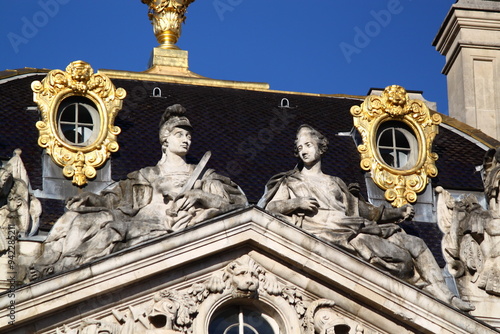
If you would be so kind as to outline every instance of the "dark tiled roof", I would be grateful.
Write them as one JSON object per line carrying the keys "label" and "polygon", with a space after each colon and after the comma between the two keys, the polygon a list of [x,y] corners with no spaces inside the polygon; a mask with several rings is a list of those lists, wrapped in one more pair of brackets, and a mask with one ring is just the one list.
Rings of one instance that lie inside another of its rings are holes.
{"label": "dark tiled roof", "polygon": [[406,233],[422,238],[429,248],[433,254],[440,267],[443,267],[446,263],[443,256],[441,248],[441,242],[443,235],[436,223],[416,222],[404,222],[400,225]]}
{"label": "dark tiled roof", "polygon": [[9,81],[0,85],[0,156],[11,157],[15,148],[21,148],[22,152],[21,157],[29,175],[31,184],[34,189],[41,188],[42,182],[41,158],[42,150],[37,144],[38,138],[38,131],[34,125],[39,119],[39,115],[36,110],[32,111],[25,110],[28,106],[37,106],[33,99],[33,93],[31,89],[31,83],[35,80],[42,80],[47,74],[39,74]]}
{"label": "dark tiled roof", "polygon": [[433,185],[436,186],[440,185],[446,189],[455,189],[481,191],[483,190],[483,184],[480,173],[476,170],[476,166],[482,166],[484,157],[486,152],[470,141],[445,128],[440,127],[440,132],[435,138],[433,151],[438,154],[439,158],[435,164],[438,169],[438,173],[437,177],[433,179]]}
{"label": "dark tiled roof", "polygon": [[48,199],[40,198],[41,203],[43,208],[42,214],[40,218],[41,223],[40,230],[45,231],[49,231],[53,225],[62,214],[65,210],[65,201],[63,200]]}

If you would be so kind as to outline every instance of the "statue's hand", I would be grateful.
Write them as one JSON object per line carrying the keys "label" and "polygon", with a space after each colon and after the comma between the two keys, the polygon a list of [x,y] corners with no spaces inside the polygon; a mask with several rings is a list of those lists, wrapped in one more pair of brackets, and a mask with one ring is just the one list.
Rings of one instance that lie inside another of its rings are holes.
{"label": "statue's hand", "polygon": [[103,207],[104,205],[103,201],[101,196],[88,192],[86,192],[79,195],[69,198],[67,202],[66,201],[66,206],[69,210],[76,211],[81,208],[86,207]]}
{"label": "statue's hand", "polygon": [[224,204],[221,197],[210,193],[205,192],[200,189],[192,189],[182,194],[178,197],[179,201],[179,210],[187,210],[197,203],[201,205],[202,207],[207,208],[220,208]]}
{"label": "statue's hand", "polygon": [[403,221],[410,220],[414,217],[415,213],[414,207],[410,204],[407,204],[401,207],[402,219]]}
{"label": "statue's hand", "polygon": [[318,201],[315,198],[311,197],[299,197],[294,199],[295,202],[296,200],[296,208],[299,210],[304,211],[308,213],[316,214],[318,211],[319,206],[320,206]]}

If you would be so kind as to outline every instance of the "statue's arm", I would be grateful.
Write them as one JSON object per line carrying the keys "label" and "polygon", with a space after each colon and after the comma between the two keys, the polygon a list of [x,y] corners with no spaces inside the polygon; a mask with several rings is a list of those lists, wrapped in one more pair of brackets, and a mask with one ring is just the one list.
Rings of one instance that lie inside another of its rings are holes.
{"label": "statue's arm", "polygon": [[382,206],[375,206],[369,203],[364,201],[363,199],[359,199],[358,205],[359,209],[359,215],[364,218],[373,221],[380,223],[390,223],[399,222],[412,219],[414,216],[414,210],[413,206],[408,204],[403,206],[399,208],[386,207]]}
{"label": "statue's arm", "polygon": [[202,179],[195,182],[193,189],[189,190],[184,193],[178,195],[175,199],[185,199],[179,210],[187,210],[197,202],[202,208],[218,208],[222,210],[228,210],[234,208],[240,207],[247,204],[247,201],[246,197],[239,187],[227,177],[217,174],[212,170],[208,170]]}
{"label": "statue's arm", "polygon": [[305,212],[317,213],[319,205],[319,202],[315,198],[309,197],[299,197],[291,198],[289,192],[288,188],[283,184],[281,184],[272,200],[267,204],[266,209],[271,212],[280,213],[286,215],[291,215],[298,210]]}

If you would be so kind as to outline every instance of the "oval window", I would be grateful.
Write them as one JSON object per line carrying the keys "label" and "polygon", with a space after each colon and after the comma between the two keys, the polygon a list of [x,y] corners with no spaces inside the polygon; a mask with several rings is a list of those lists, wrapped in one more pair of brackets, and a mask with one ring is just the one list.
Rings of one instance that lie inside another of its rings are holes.
{"label": "oval window", "polygon": [[411,128],[403,122],[389,121],[389,122],[382,123],[377,132],[377,148],[380,157],[385,164],[399,170],[407,170],[414,167],[418,158],[418,143],[414,134]]}
{"label": "oval window", "polygon": [[72,145],[81,146],[87,146],[93,142],[97,137],[99,133],[99,114],[95,105],[92,101],[86,98],[74,96],[64,99],[61,103],[58,109],[58,114],[57,121],[59,134],[64,141]]}

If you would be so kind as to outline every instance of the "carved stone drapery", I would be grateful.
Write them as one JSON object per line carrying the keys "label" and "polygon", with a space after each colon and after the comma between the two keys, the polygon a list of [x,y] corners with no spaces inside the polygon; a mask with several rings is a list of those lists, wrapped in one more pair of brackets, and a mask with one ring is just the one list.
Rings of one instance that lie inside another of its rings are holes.
{"label": "carved stone drapery", "polygon": [[[120,88],[116,89],[110,79],[104,75],[98,73],[94,74],[90,65],[82,61],[74,61],[67,66],[66,71],[58,70],[51,71],[43,81],[34,81],[31,86],[34,93],[34,100],[38,105],[41,115],[41,120],[36,123],[39,133],[38,144],[46,150],[56,164],[62,167],[64,176],[72,179],[73,183],[79,186],[86,185],[87,179],[96,177],[96,168],[103,166],[112,152],[116,152],[119,147],[115,137],[121,132],[119,127],[114,126],[114,120],[126,95],[125,89]],[[98,110],[99,116],[99,132],[94,141],[88,145],[81,146],[70,143],[62,137],[59,127],[58,112],[61,102],[70,97],[83,97],[94,103]]]}
{"label": "carved stone drapery", "polygon": [[149,9],[148,16],[152,23],[155,36],[160,44],[160,48],[167,49],[179,49],[176,44],[181,34],[181,27],[186,18],[185,14],[189,5],[196,0],[141,0],[144,4],[148,5]]}
{"label": "carved stone drapery", "polygon": [[[400,86],[394,85],[385,88],[381,96],[373,95],[368,96],[360,106],[353,106],[350,111],[354,118],[354,124],[361,135],[363,143],[357,147],[361,155],[361,168],[372,173],[372,180],[385,191],[385,198],[396,207],[400,207],[408,203],[414,203],[417,199],[417,194],[425,189],[429,177],[435,177],[438,172],[434,162],[438,159],[437,154],[431,151],[434,138],[438,132],[438,125],[441,121],[440,114],[431,114],[426,105],[421,100],[410,100],[406,90]],[[388,165],[380,155],[377,142],[377,134],[381,125],[389,121],[397,121],[408,127],[414,133],[418,146],[418,154],[413,165],[403,169],[399,169]]]}

